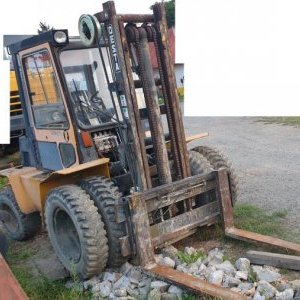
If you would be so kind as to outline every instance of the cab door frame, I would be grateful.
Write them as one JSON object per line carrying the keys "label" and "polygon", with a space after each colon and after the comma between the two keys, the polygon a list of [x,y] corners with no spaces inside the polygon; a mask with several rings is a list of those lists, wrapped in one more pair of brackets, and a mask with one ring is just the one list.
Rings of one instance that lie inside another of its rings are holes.
{"label": "cab door frame", "polygon": [[[24,76],[24,80],[22,85],[25,96],[25,104],[27,108],[27,112],[30,126],[33,130],[33,134],[35,138],[40,156],[41,164],[43,168],[55,171],[61,169],[69,167],[70,165],[66,165],[62,160],[60,148],[61,145],[72,145],[74,156],[74,160],[71,165],[73,166],[78,165],[79,161],[77,150],[77,142],[73,124],[67,101],[60,78],[52,49],[48,42],[19,52],[18,55],[20,67]],[[24,59],[31,54],[36,53],[45,49],[49,53],[49,58],[55,77],[58,90],[62,99],[62,103],[64,106],[68,123],[68,128],[58,128],[54,129],[42,128],[37,128],[35,122],[32,107],[31,97],[29,91],[29,84],[26,69],[24,63]],[[54,149],[56,149],[56,153],[59,153],[59,158],[55,156],[56,162],[56,166],[53,161]]]}

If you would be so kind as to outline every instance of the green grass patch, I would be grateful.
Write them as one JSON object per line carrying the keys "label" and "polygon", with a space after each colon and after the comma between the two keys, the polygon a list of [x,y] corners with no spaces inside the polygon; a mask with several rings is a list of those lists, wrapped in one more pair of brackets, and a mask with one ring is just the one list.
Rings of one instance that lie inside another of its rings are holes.
{"label": "green grass patch", "polygon": [[294,116],[290,116],[292,117],[264,117],[259,120],[260,122],[269,123],[276,123],[286,125],[294,125],[292,126],[300,125],[300,117]]}
{"label": "green grass patch", "polygon": [[68,290],[65,287],[65,281],[61,280],[57,281],[51,281],[45,278],[41,277],[36,278],[31,275],[26,268],[22,266],[12,265],[11,267],[14,274],[17,279],[23,288],[28,297],[32,300],[51,300],[55,299],[60,300],[83,300],[92,298],[90,293],[84,293],[77,290],[76,289]]}
{"label": "green grass patch", "polygon": [[194,253],[190,254],[190,255],[185,253],[181,251],[178,251],[176,255],[177,255],[178,259],[182,262],[187,264],[191,264],[195,262],[200,258],[205,258],[206,256],[206,254],[202,251],[197,251]]}
{"label": "green grass patch", "polygon": [[8,181],[6,177],[0,177],[0,190],[3,189],[4,186],[7,185]]}
{"label": "green grass patch", "polygon": [[274,213],[268,213],[265,211],[252,205],[246,204],[237,204],[235,208],[234,214],[235,220],[235,225],[239,228],[247,230],[266,235],[270,235],[283,236],[284,231],[281,225],[281,220],[285,214],[282,210]]}
{"label": "green grass patch", "polygon": [[255,232],[260,234],[273,236],[276,237],[296,241],[300,241],[300,232],[292,232],[291,230],[287,230],[283,225],[283,221],[287,215],[287,210],[279,210],[271,213],[259,208],[249,204],[236,204],[234,212],[234,218],[236,227],[242,229]]}
{"label": "green grass patch", "polygon": [[21,249],[18,251],[10,251],[8,254],[8,260],[10,264],[15,264],[26,261],[27,260],[31,258],[35,253],[32,249],[28,248],[24,248],[26,249]]}

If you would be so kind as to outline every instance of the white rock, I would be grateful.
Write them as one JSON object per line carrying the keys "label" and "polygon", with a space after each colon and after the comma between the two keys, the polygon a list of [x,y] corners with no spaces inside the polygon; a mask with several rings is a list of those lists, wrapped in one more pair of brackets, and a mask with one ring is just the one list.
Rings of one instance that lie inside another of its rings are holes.
{"label": "white rock", "polygon": [[156,289],[153,289],[153,291],[152,289],[148,295],[148,300],[161,300],[161,297],[162,295],[160,291]]}
{"label": "white rock", "polygon": [[161,295],[161,300],[178,300],[178,296],[176,294],[172,294],[164,293]]}
{"label": "white rock", "polygon": [[130,271],[133,266],[129,263],[127,262],[125,262],[120,268],[120,272],[124,274],[125,275]]}
{"label": "white rock", "polygon": [[105,281],[101,282],[99,286],[100,286],[99,295],[104,298],[104,297],[108,297],[110,295],[112,287],[112,283],[109,281]]}
{"label": "white rock", "polygon": [[158,280],[156,281],[152,281],[151,284],[151,289],[156,289],[163,293],[167,291],[170,285],[170,284],[167,283],[163,281],[158,281]]}
{"label": "white rock", "polygon": [[168,290],[168,293],[173,294],[180,295],[180,297],[183,293],[183,290],[180,288],[176,286],[172,285],[171,285]]}
{"label": "white rock", "polygon": [[240,280],[229,275],[224,275],[223,280],[223,286],[226,287],[232,288],[233,287],[237,287],[241,282]]}
{"label": "white rock", "polygon": [[127,276],[130,279],[131,283],[139,284],[139,283],[141,280],[142,274],[141,270],[140,270],[136,268],[132,268],[129,272]]}
{"label": "white rock", "polygon": [[223,262],[223,253],[221,252],[219,252],[213,255],[210,255],[207,257],[208,261],[208,266],[213,266],[218,264],[222,264]]}
{"label": "white rock", "polygon": [[295,291],[299,289],[300,289],[300,279],[295,279],[297,280],[290,281],[289,284],[290,284],[292,289]]}
{"label": "white rock", "polygon": [[192,263],[188,268],[188,273],[193,274],[198,272],[199,270],[199,268],[197,264],[196,263]]}
{"label": "white rock", "polygon": [[106,281],[115,282],[117,280],[116,275],[115,273],[109,272],[104,272],[103,275],[103,279],[101,280]]}
{"label": "white rock", "polygon": [[246,292],[253,288],[253,284],[248,282],[242,282],[244,283],[240,283],[238,286],[238,287],[242,292]]}
{"label": "white rock", "polygon": [[96,284],[99,283],[99,279],[95,276],[93,277],[92,278],[88,280],[83,282],[83,286],[85,290],[87,290],[91,288]]}
{"label": "white rock", "polygon": [[235,266],[238,271],[242,271],[249,272],[250,270],[250,260],[246,258],[239,258],[237,261],[236,259]]}
{"label": "white rock", "polygon": [[127,290],[124,288],[120,289],[114,291],[114,295],[118,297],[126,297],[127,295]]}
{"label": "white rock", "polygon": [[214,256],[218,254],[222,254],[223,255],[222,251],[217,248],[215,248],[211,250],[208,252],[208,257],[210,257]]}
{"label": "white rock", "polygon": [[265,300],[265,296],[260,295],[260,293],[258,292],[256,292],[253,298],[253,300]]}
{"label": "white rock", "polygon": [[159,264],[162,265],[167,266],[173,268],[175,267],[175,261],[169,257],[165,257],[162,259],[161,260]]}
{"label": "white rock", "polygon": [[170,245],[162,249],[161,253],[164,257],[168,256],[166,257],[172,257],[170,258],[175,259],[177,256],[178,251],[174,246]]}
{"label": "white rock", "polygon": [[265,296],[266,300],[267,299],[274,297],[277,291],[271,284],[266,281],[259,281],[257,286],[257,290],[260,294]]}
{"label": "white rock", "polygon": [[278,300],[291,300],[293,299],[294,293],[293,289],[286,289],[285,291],[281,292],[276,292],[275,299]]}
{"label": "white rock", "polygon": [[124,276],[122,276],[119,280],[114,283],[113,288],[116,289],[127,288],[130,284],[130,279],[128,277]]}
{"label": "white rock", "polygon": [[223,270],[225,274],[232,275],[234,275],[236,272],[236,270],[232,264],[227,260],[222,263],[215,266],[217,270]]}
{"label": "white rock", "polygon": [[248,278],[248,273],[243,271],[237,271],[235,275],[235,278],[242,280],[245,280],[245,282]]}
{"label": "white rock", "polygon": [[139,293],[139,289],[133,289],[129,287],[126,289],[128,294],[135,299],[138,297]]}
{"label": "white rock", "polygon": [[208,277],[208,282],[213,283],[211,284],[221,285],[223,280],[224,272],[225,271],[219,270],[212,272]]}
{"label": "white rock", "polygon": [[184,252],[185,254],[190,255],[191,255],[197,252],[196,249],[195,249],[192,247],[185,247]]}
{"label": "white rock", "polygon": [[262,268],[263,269],[256,272],[257,280],[260,281],[266,281],[270,283],[275,282],[281,278],[281,274],[269,268],[266,267]]}
{"label": "white rock", "polygon": [[176,269],[177,270],[180,272],[187,273],[188,273],[188,269],[185,264],[181,264],[183,265],[178,265]]}

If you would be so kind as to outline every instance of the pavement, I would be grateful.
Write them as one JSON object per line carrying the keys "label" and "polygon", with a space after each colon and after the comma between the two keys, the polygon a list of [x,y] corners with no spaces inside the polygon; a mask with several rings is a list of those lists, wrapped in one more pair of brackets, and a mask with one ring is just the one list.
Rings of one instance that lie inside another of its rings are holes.
{"label": "pavement", "polygon": [[187,135],[205,132],[209,132],[209,137],[203,139],[189,144],[189,148],[198,145],[204,145],[216,147],[222,151],[232,162],[234,168],[239,178],[240,186],[240,196],[238,201],[241,203],[249,203],[271,211],[286,209],[288,213],[286,225],[291,228],[300,229],[300,143],[300,127],[296,127],[278,124],[266,124],[262,122],[258,122],[260,118],[250,117],[184,117],[185,130]]}

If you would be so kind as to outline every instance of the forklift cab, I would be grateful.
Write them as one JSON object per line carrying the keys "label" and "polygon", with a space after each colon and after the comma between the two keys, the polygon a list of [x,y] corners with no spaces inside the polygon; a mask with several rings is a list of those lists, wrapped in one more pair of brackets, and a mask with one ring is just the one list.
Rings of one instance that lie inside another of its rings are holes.
{"label": "forklift cab", "polygon": [[108,67],[104,68],[101,64],[109,65],[108,52],[101,48],[86,47],[78,38],[69,38],[67,30],[53,30],[9,46],[19,84],[26,129],[26,135],[20,139],[20,151],[23,165],[51,171],[59,170],[94,160],[113,150],[118,145],[116,129],[120,118],[118,104],[110,90],[108,81],[112,77]]}

